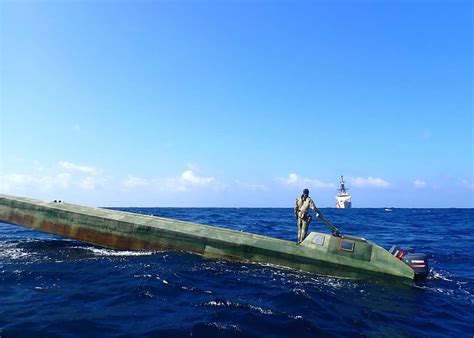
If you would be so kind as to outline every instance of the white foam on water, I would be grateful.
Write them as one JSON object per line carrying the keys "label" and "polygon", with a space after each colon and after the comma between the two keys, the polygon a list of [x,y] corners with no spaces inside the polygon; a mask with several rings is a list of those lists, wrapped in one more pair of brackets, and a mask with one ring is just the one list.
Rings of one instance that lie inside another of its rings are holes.
{"label": "white foam on water", "polygon": [[470,283],[467,281],[456,280],[456,276],[444,271],[434,271],[432,268],[427,279],[431,281],[430,284],[440,283],[440,281],[448,282],[445,288],[424,285],[422,286],[415,285],[415,287],[422,289],[431,291],[437,293],[460,298],[472,304],[474,303],[474,295],[466,288],[466,284]]}
{"label": "white foam on water", "polygon": [[432,270],[431,272],[430,270],[430,274],[433,279],[443,280],[445,281],[452,282],[453,280],[454,279],[450,279],[444,275],[442,273],[438,272]]}
{"label": "white foam on water", "polygon": [[272,315],[276,314],[271,310],[269,309],[265,309],[261,307],[249,304],[244,304],[236,303],[229,301],[210,301],[204,304],[204,305],[208,306],[219,307],[226,307],[243,308],[247,308],[260,313],[267,315]]}
{"label": "white foam on water", "polygon": [[94,255],[99,256],[116,256],[120,257],[127,256],[146,256],[151,255],[155,253],[154,251],[125,251],[109,249],[92,247],[83,247],[77,246],[71,248],[86,250],[92,252]]}
{"label": "white foam on water", "polygon": [[311,298],[304,289],[299,288],[295,288],[291,291],[297,295],[300,295],[308,299],[312,299]]}
{"label": "white foam on water", "polygon": [[473,303],[474,303],[474,297],[468,289],[464,286],[469,283],[465,281],[454,280],[456,279],[447,272],[441,272],[435,271],[431,269],[428,279],[434,281],[431,283],[436,283],[436,281],[440,281],[449,282],[447,288],[436,287],[432,286],[425,286],[427,285],[419,286],[415,285],[415,287],[433,292],[450,296],[458,296]]}
{"label": "white foam on water", "polygon": [[22,249],[16,248],[11,248],[13,249],[2,250],[1,254],[0,252],[0,257],[3,257],[8,258],[14,260],[24,258],[29,256],[29,253],[27,252]]}
{"label": "white foam on water", "polygon": [[302,320],[304,318],[300,315],[294,315],[296,316],[289,315],[288,317],[292,319],[298,320]]}
{"label": "white foam on water", "polygon": [[145,294],[144,295],[149,298],[154,298],[154,296],[151,292],[147,291],[143,293]]}
{"label": "white foam on water", "polygon": [[260,307],[251,305],[247,305],[252,309],[255,310],[263,314],[269,315],[273,315],[274,313],[274,312],[268,309],[264,309]]}
{"label": "white foam on water", "polygon": [[237,325],[233,324],[220,323],[214,322],[212,322],[205,325],[211,326],[223,331],[226,330],[231,330],[235,332],[241,332],[241,330]]}
{"label": "white foam on water", "polygon": [[210,306],[218,307],[225,306],[230,306],[231,302],[227,301],[224,302],[220,301],[210,301],[206,303],[203,305]]}
{"label": "white foam on water", "polygon": [[305,283],[306,284],[327,287],[331,288],[332,290],[345,289],[350,289],[348,288],[354,289],[357,287],[357,283],[353,281],[353,280],[349,278],[345,278],[325,276],[321,276],[314,278],[310,278],[310,281]]}
{"label": "white foam on water", "polygon": [[429,291],[436,293],[442,294],[446,295],[451,296],[454,294],[454,290],[439,288],[440,287],[435,287],[425,286],[427,285],[420,286],[415,284],[414,287],[417,288]]}
{"label": "white foam on water", "polygon": [[0,244],[0,258],[7,258],[13,260],[21,259],[30,256],[31,254],[27,251],[23,249],[19,248],[16,247],[17,243],[6,243],[4,244]]}

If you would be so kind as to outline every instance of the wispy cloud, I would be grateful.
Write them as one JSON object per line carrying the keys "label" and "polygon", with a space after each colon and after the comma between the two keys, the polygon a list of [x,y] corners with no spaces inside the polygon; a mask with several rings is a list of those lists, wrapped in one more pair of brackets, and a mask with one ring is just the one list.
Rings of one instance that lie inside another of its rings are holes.
{"label": "wispy cloud", "polygon": [[277,181],[287,185],[297,185],[300,181],[301,180],[299,176],[300,175],[298,175],[294,173],[290,173],[287,178],[283,178],[281,177],[277,178]]}
{"label": "wispy cloud", "polygon": [[180,177],[180,181],[186,185],[199,186],[204,186],[213,183],[216,179],[212,177],[202,177],[198,176],[191,170],[187,170],[182,173]]}
{"label": "wispy cloud", "polygon": [[65,161],[59,161],[58,164],[61,168],[67,171],[76,171],[88,174],[97,174],[98,172],[96,168],[88,166],[80,165]]}
{"label": "wispy cloud", "polygon": [[17,173],[0,175],[0,190],[6,193],[14,193],[22,191],[30,191],[53,192],[59,190],[66,190],[71,188],[83,190],[94,190],[104,187],[108,179],[102,176],[97,168],[72,163],[65,161],[58,161],[57,167],[47,170],[35,160],[33,167],[35,174],[27,174]]}
{"label": "wispy cloud", "polygon": [[292,186],[301,186],[317,188],[333,188],[336,186],[332,183],[327,183],[315,178],[311,179],[311,178],[300,177],[298,174],[294,173],[290,173],[287,177],[280,177],[276,178],[276,181],[285,185]]}
{"label": "wispy cloud", "polygon": [[413,186],[418,189],[425,188],[427,185],[428,184],[424,181],[419,180],[415,180],[414,182],[413,180]]}
{"label": "wispy cloud", "polygon": [[350,184],[356,187],[369,187],[386,188],[392,185],[387,181],[386,181],[381,178],[369,177],[365,178],[361,177],[357,177],[353,178],[349,178]]}
{"label": "wispy cloud", "polygon": [[218,188],[220,186],[214,177],[199,176],[193,171],[188,169],[176,177],[149,178],[151,179],[138,177],[130,175],[123,181],[123,186],[128,189],[149,188],[161,191],[178,192],[183,192],[195,188],[202,188],[207,187]]}
{"label": "wispy cloud", "polygon": [[38,176],[22,174],[12,174],[0,175],[0,187],[1,191],[8,193],[14,193],[18,189],[31,189],[43,191],[48,191],[54,189],[68,189],[71,185],[71,175],[67,173],[59,173],[55,175],[50,175]]}

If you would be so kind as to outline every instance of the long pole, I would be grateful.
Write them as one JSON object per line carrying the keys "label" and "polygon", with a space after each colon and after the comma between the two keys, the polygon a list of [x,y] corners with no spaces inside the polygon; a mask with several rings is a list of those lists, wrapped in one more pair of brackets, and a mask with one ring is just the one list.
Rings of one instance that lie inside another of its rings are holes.
{"label": "long pole", "polygon": [[337,236],[341,235],[340,234],[339,229],[336,227],[322,216],[321,213],[318,213],[318,218],[324,223],[331,229],[333,234]]}

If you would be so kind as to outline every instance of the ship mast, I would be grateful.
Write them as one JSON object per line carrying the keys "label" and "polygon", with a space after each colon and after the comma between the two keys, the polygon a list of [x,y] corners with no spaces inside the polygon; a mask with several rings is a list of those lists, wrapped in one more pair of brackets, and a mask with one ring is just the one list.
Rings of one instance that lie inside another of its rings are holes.
{"label": "ship mast", "polygon": [[343,175],[341,175],[340,187],[341,188],[337,190],[342,194],[348,193],[347,192],[344,185],[345,183],[343,177]]}

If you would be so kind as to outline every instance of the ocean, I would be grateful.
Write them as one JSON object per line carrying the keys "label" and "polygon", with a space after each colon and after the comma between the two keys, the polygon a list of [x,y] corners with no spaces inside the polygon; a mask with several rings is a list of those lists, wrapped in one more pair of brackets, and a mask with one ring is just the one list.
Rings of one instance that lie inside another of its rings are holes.
{"label": "ocean", "polygon": [[[364,237],[388,249],[393,244],[408,247],[429,255],[431,270],[427,281],[411,286],[333,278],[270,265],[205,259],[198,255],[175,251],[152,252],[116,251],[0,222],[0,337],[246,337],[338,337],[342,336],[397,337],[474,337],[474,209],[320,209],[325,217],[340,228],[342,233]],[[126,211],[171,218],[218,226],[296,241],[296,226],[292,209],[255,208],[115,208]],[[309,231],[328,231],[323,223],[313,219]]]}

